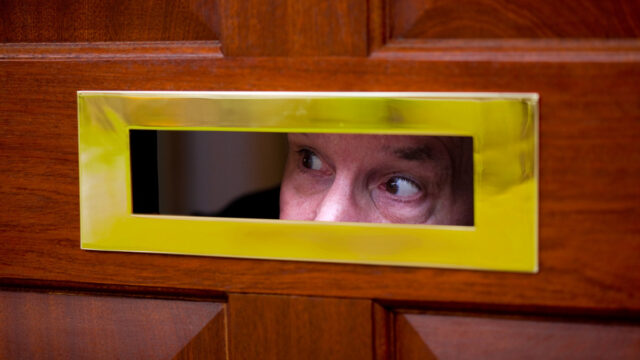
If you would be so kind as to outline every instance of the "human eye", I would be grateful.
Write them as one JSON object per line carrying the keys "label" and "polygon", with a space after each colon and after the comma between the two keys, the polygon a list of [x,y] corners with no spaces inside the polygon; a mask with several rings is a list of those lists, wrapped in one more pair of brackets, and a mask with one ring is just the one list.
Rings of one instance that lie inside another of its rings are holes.
{"label": "human eye", "polygon": [[422,191],[421,187],[414,181],[406,177],[402,176],[391,176],[381,185],[386,192],[391,195],[398,198],[402,199],[406,199],[413,198],[417,196],[421,195]]}
{"label": "human eye", "polygon": [[416,224],[428,222],[430,214],[430,209],[432,205],[432,198],[429,191],[427,179],[401,174],[392,174],[377,178],[375,182],[377,184],[370,192],[372,201],[380,215],[389,222],[394,223]]}
{"label": "human eye", "polygon": [[302,149],[298,151],[300,158],[300,165],[307,169],[314,170],[321,170],[323,166],[323,163],[319,156],[312,151],[308,149]]}
{"label": "human eye", "polygon": [[330,167],[323,158],[314,151],[310,149],[306,148],[302,148],[297,151],[298,157],[298,165],[299,169],[303,172],[307,172],[314,175],[331,175],[332,171]]}

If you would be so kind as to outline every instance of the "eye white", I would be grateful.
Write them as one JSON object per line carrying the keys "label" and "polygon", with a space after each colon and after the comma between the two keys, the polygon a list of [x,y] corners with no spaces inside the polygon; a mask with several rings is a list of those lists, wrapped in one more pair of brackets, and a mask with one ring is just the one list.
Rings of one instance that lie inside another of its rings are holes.
{"label": "eye white", "polygon": [[317,155],[313,154],[310,155],[309,164],[309,168],[313,170],[318,170],[322,169],[323,164],[319,157]]}

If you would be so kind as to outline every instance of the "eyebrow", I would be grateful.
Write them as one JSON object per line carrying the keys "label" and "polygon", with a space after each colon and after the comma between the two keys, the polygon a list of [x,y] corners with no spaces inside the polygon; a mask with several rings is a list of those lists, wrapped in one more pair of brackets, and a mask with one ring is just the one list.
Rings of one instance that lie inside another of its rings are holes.
{"label": "eyebrow", "polygon": [[395,148],[391,149],[392,154],[397,157],[404,160],[413,161],[418,161],[433,160],[433,151],[430,146],[425,144],[421,146],[411,147]]}

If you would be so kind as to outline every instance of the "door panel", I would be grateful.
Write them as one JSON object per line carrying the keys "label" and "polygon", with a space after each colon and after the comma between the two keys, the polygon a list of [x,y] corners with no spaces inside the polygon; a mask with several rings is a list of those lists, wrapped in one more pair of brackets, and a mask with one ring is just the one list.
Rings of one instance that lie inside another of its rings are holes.
{"label": "door panel", "polygon": [[566,2],[560,3],[549,1],[521,0],[470,0],[462,2],[451,0],[422,1],[418,0],[399,0],[391,2],[391,15],[390,37],[398,39],[527,39],[571,38],[593,39],[598,38],[637,38],[640,33],[640,21],[636,15],[640,12],[640,4],[634,1],[619,0],[609,1],[587,0],[579,2]]}
{"label": "door panel", "polygon": [[[94,333],[102,326],[123,327],[106,338],[115,348],[136,339],[144,343],[140,351],[157,351],[158,357],[198,358],[200,349],[215,357],[246,358],[257,356],[389,358],[427,355],[460,354],[460,342],[481,350],[504,345],[502,354],[572,354],[578,341],[637,354],[636,339],[640,313],[640,221],[640,146],[640,50],[638,5],[631,1],[585,2],[580,8],[549,1],[430,1],[347,0],[328,4],[317,1],[183,1],[175,3],[156,1],[76,4],[4,1],[0,9],[0,190],[0,284],[30,287],[44,292],[3,292],[5,321],[0,327],[11,351],[31,351],[25,340],[47,343],[40,327],[74,329],[79,336],[63,336],[52,330],[52,348],[71,352],[70,343],[86,344],[81,325],[90,322]],[[540,145],[539,274],[526,274],[360,265],[84,251],[79,248],[78,168],[76,94],[77,90],[221,90],[535,92],[540,93]],[[154,348],[152,333],[179,331],[181,335]],[[127,338],[127,325],[136,323],[143,329]],[[427,311],[460,311],[457,316],[445,317]],[[107,287],[118,296],[101,296],[97,290]],[[186,316],[194,315],[201,331],[195,331]],[[466,329],[483,329],[482,337],[462,331]],[[81,296],[48,294],[51,289]],[[516,318],[508,321],[494,313],[507,313]],[[552,321],[536,321],[549,316],[559,316]],[[507,330],[519,336],[499,336]],[[168,329],[159,324],[179,322]]]}
{"label": "door panel", "polygon": [[406,313],[397,313],[395,322],[397,359],[515,359],[564,359],[568,358],[591,359],[635,359],[640,351],[640,327],[636,325],[572,321],[565,319],[554,319],[503,317],[428,314]]}
{"label": "door panel", "polygon": [[0,357],[4,359],[61,359],[65,358],[80,359],[174,359],[207,358],[222,359],[226,357],[225,327],[225,304],[219,302],[113,296],[87,293],[50,293],[26,291],[0,291]]}
{"label": "door panel", "polygon": [[97,0],[69,1],[7,0],[3,0],[0,15],[0,42],[102,42],[125,41],[154,41],[215,40],[219,39],[219,27],[216,1],[172,0],[145,0],[131,1],[123,0],[101,1]]}

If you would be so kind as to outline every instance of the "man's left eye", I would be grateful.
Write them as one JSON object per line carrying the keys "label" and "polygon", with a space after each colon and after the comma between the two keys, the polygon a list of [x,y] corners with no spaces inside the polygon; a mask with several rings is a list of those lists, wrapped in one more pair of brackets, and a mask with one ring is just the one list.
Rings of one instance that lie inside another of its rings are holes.
{"label": "man's left eye", "polygon": [[302,166],[308,169],[313,170],[321,170],[323,167],[323,162],[315,153],[307,149],[303,149],[299,151],[301,156]]}
{"label": "man's left eye", "polygon": [[417,194],[421,191],[420,187],[413,181],[407,178],[398,176],[393,176],[384,183],[384,187],[387,192],[395,196],[402,197],[409,197],[413,196]]}

